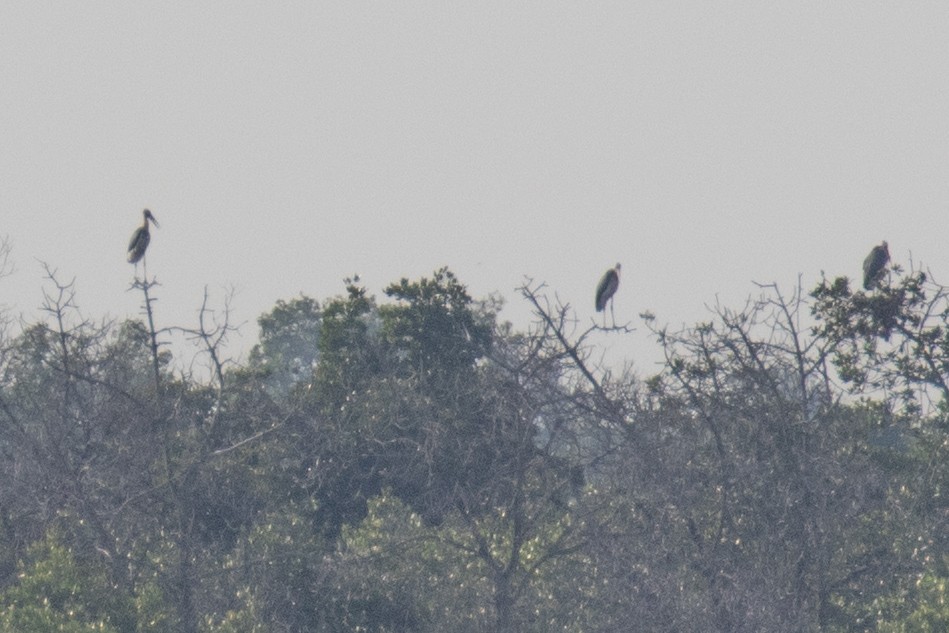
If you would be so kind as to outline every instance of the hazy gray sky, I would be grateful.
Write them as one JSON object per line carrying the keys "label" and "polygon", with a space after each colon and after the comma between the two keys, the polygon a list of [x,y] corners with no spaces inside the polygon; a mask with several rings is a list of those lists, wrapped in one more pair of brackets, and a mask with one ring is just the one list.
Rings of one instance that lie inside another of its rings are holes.
{"label": "hazy gray sky", "polygon": [[476,296],[499,290],[509,301],[506,317],[526,324],[526,309],[512,290],[528,275],[545,281],[587,321],[593,313],[593,289],[602,272],[619,260],[625,272],[615,306],[619,320],[648,309],[674,324],[699,319],[716,296],[734,307],[755,290],[751,280],[813,286],[822,271],[856,277],[869,247],[887,238],[894,261],[922,260],[943,283],[949,281],[946,235],[949,183],[949,2],[928,2],[308,2],[277,3],[1,2],[0,13],[0,231],[12,239],[17,273],[0,281],[0,303],[31,318],[41,300],[41,259],[76,281],[80,305],[88,315],[137,315],[140,295],[126,292],[134,271],[124,260],[128,238],[148,206],[162,225],[154,232],[147,263],[160,282],[159,325],[193,323],[205,283],[218,298],[226,285],[238,288],[234,306],[247,345],[257,336],[254,319],[277,301],[303,292],[320,299],[343,291],[341,279],[358,271],[373,293],[402,276],[416,278],[448,264]]}

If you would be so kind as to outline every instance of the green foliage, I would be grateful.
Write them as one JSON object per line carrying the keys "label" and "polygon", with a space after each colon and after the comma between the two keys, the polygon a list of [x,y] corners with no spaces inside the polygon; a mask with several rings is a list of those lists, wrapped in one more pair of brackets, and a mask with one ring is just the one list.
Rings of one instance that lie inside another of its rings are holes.
{"label": "green foliage", "polygon": [[[150,345],[156,333],[140,322],[93,324],[74,311],[68,286],[50,295],[46,318],[0,344],[0,631],[249,633],[306,632],[603,632],[636,629],[671,633],[823,631],[895,633],[946,630],[949,460],[945,460],[949,422],[949,294],[923,274],[891,275],[873,293],[853,292],[845,278],[823,281],[810,295],[783,296],[773,287],[737,312],[719,307],[705,323],[672,331],[646,319],[666,355],[666,365],[645,381],[595,365],[602,353],[576,325],[572,312],[524,289],[539,320],[525,333],[498,322],[493,307],[476,302],[449,269],[392,284],[381,303],[350,281],[343,295],[318,302],[306,296],[279,303],[259,320],[261,339],[244,366],[223,361],[217,337],[198,329],[216,371],[209,382],[173,368],[173,358]],[[808,313],[816,320],[812,330],[800,325]]]}
{"label": "green foliage", "polygon": [[320,339],[322,324],[322,313],[317,301],[304,295],[287,302],[280,300],[271,312],[258,318],[260,330],[260,341],[250,353],[249,365],[264,373],[263,380],[275,394],[285,396],[294,385],[310,377],[318,364]]}
{"label": "green foliage", "polygon": [[364,384],[366,380],[378,371],[380,362],[377,338],[378,322],[375,303],[366,293],[365,289],[351,284],[347,288],[347,297],[335,299],[326,304],[323,315],[323,326],[318,348],[323,360],[315,371],[315,389],[323,410],[328,413],[343,410],[348,398]]}
{"label": "green foliage", "polygon": [[[234,570],[235,600],[230,604],[214,631],[258,631],[306,630],[307,625],[321,620],[329,602],[323,566],[324,555],[327,545],[314,530],[308,518],[312,510],[291,502],[280,504],[279,509],[259,516],[257,521],[228,556],[225,567]],[[254,628],[240,628],[242,623],[253,623]]]}
{"label": "green foliage", "polygon": [[493,329],[493,315],[476,313],[466,289],[448,269],[443,268],[435,272],[432,279],[423,278],[415,283],[403,278],[399,283],[390,285],[385,291],[387,295],[397,300],[397,304],[381,306],[380,310],[385,338],[392,350],[404,375],[415,378],[438,393],[457,391],[460,382],[470,377],[478,360],[484,357],[490,348]]}
{"label": "green foliage", "polygon": [[881,600],[881,612],[905,611],[905,615],[896,619],[888,618],[879,622],[877,626],[878,633],[936,633],[949,630],[949,579],[926,572],[915,582],[915,586],[900,597],[888,597]]}
{"label": "green foliage", "polygon": [[498,427],[484,415],[486,404],[476,363],[490,346],[492,316],[476,313],[466,290],[448,270],[440,270],[433,279],[410,283],[406,279],[386,290],[398,302],[378,309],[362,288],[349,285],[347,297],[328,302],[323,313],[323,333],[320,341],[321,361],[314,378],[308,424],[301,437],[319,468],[306,459],[300,465],[320,481],[317,510],[332,535],[344,524],[358,522],[366,513],[366,502],[387,486],[434,524],[452,504],[451,491],[464,486],[473,472],[482,481],[496,451],[484,443],[499,441],[485,436],[483,430]]}
{"label": "green foliage", "polygon": [[858,631],[874,631],[878,633],[939,633],[949,630],[949,582],[945,576],[938,575],[930,570],[912,578],[892,583],[891,589],[869,601],[848,603],[839,601],[839,612],[846,615],[841,617],[839,623],[827,628],[831,632]]}
{"label": "green foliage", "polygon": [[880,390],[910,414],[920,412],[932,403],[945,414],[949,408],[949,291],[930,281],[924,272],[918,271],[900,278],[895,285],[888,282],[871,292],[851,292],[847,279],[823,280],[812,293],[813,300],[812,313],[818,323],[815,334],[831,342],[834,348],[833,360],[842,378],[859,391]]}
{"label": "green foliage", "polygon": [[27,552],[27,559],[19,565],[16,583],[5,590],[0,597],[0,631],[18,633],[27,631],[38,633],[116,633],[121,630],[117,623],[130,622],[132,605],[115,593],[103,568],[93,562],[79,563],[69,548],[62,544],[55,532],[51,532],[46,538],[31,545]]}

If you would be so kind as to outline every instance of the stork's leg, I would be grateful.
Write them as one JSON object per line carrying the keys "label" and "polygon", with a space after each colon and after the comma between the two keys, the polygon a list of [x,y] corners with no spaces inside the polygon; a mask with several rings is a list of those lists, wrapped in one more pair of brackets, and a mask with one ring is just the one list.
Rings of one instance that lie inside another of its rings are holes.
{"label": "stork's leg", "polygon": [[[615,321],[615,317],[613,305],[613,299],[611,296],[610,301],[610,306],[611,318],[613,327],[617,326],[616,325]],[[605,318],[605,313],[604,316]]]}

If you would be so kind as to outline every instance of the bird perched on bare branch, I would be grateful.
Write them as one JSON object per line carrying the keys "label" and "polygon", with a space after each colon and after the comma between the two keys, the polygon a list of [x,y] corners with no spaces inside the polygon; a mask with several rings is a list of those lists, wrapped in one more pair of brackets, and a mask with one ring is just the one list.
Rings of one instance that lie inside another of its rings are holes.
{"label": "bird perched on bare branch", "polygon": [[[611,311],[611,316],[615,324],[615,317],[613,314],[613,305],[612,298],[618,288],[621,264],[617,263],[615,267],[608,270],[601,279],[596,289],[595,300],[596,312],[604,311],[607,302],[609,302]],[[604,315],[604,324],[605,322],[605,313]]]}
{"label": "bird perched on bare branch", "polygon": [[887,242],[883,241],[880,245],[874,246],[869,254],[864,261],[863,266],[864,277],[863,284],[865,290],[870,290],[877,284],[884,274],[886,266],[890,259]]}
{"label": "bird perched on bare branch", "polygon": [[143,224],[135,230],[130,241],[128,249],[127,259],[129,263],[137,263],[144,255],[150,241],[149,222],[154,223],[156,227],[160,227],[150,210],[146,209],[143,212]]}

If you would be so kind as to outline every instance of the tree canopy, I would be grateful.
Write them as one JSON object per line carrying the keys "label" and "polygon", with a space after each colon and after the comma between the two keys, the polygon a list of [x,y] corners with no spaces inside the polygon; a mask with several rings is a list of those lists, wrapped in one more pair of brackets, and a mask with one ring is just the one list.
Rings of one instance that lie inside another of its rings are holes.
{"label": "tree canopy", "polygon": [[[280,301],[259,319],[260,338],[245,364],[227,361],[228,309],[213,311],[205,296],[197,326],[155,329],[154,281],[138,281],[147,320],[94,321],[76,308],[72,288],[50,271],[42,318],[0,338],[0,631],[113,632],[567,632],[919,632],[949,630],[949,504],[949,291],[918,270],[887,275],[872,292],[853,288],[847,278],[822,279],[811,292],[765,286],[742,308],[715,307],[705,322],[673,330],[646,313],[642,327],[580,325],[570,308],[555,301],[544,285],[527,281],[519,294],[534,309],[535,323],[523,332],[500,320],[496,301],[476,301],[452,271],[442,269],[418,280],[398,279],[378,298],[351,279],[341,295]],[[664,353],[664,365],[648,377],[598,364],[603,348],[622,336],[650,336]],[[164,344],[175,331],[195,340],[211,372],[186,371]]]}

